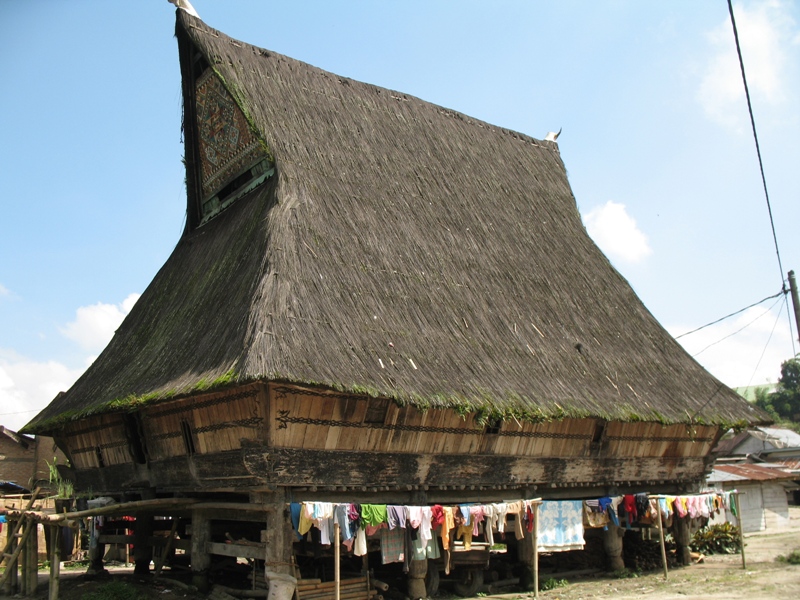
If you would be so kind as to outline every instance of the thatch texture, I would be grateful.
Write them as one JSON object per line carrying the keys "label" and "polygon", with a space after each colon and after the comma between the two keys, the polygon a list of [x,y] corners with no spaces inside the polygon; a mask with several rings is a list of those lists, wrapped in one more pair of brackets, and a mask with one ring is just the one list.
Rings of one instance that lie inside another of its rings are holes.
{"label": "thatch texture", "polygon": [[276,176],[204,226],[187,233],[99,358],[76,384],[25,428],[35,432],[79,415],[126,406],[134,400],[159,400],[231,381],[282,380],[384,396],[422,406],[496,409],[530,418],[581,415],[627,420],[722,423],[760,420],[762,415],[704,370],[660,326],[588,236],[582,224],[556,144],[499,128],[410,96],[333,75],[300,62],[235,41],[178,10],[178,41],[196,45],[219,75],[275,158]]}

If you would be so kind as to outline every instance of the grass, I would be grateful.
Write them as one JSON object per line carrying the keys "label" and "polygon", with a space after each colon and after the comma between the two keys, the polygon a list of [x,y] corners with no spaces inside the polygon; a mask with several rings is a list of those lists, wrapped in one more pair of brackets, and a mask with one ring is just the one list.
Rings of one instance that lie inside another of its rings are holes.
{"label": "grass", "polygon": [[546,591],[555,589],[560,588],[567,587],[569,584],[568,580],[562,579],[549,578],[540,582],[539,587],[541,591]]}
{"label": "grass", "polygon": [[778,561],[783,563],[795,565],[800,565],[800,549],[796,549],[787,555],[781,555],[777,557]]}

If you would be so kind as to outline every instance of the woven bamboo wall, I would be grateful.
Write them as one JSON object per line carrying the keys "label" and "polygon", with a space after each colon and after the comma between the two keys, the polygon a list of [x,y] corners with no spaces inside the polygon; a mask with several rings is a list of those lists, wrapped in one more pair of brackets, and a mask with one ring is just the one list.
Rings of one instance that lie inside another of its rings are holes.
{"label": "woven bamboo wall", "polygon": [[67,454],[75,468],[82,469],[117,465],[132,462],[124,421],[120,414],[105,414],[86,418],[78,422],[67,425],[63,439],[67,448]]}
{"label": "woven bamboo wall", "polygon": [[511,456],[553,457],[587,456],[593,452],[612,457],[701,457],[709,453],[719,429],[715,426],[662,425],[657,423],[604,422],[596,419],[567,419],[536,424],[528,422],[505,421],[494,431],[485,425],[479,425],[472,414],[463,418],[454,411],[433,409],[424,412],[408,406],[401,407],[393,402],[361,396],[326,394],[293,386],[270,385],[270,400],[274,417],[271,423],[271,443],[274,447],[430,454],[485,454]]}
{"label": "woven bamboo wall", "polygon": [[149,458],[156,460],[191,454],[211,454],[240,448],[242,439],[259,439],[263,437],[266,407],[264,386],[256,384],[221,393],[197,396],[160,405],[144,411],[143,427],[147,443]]}

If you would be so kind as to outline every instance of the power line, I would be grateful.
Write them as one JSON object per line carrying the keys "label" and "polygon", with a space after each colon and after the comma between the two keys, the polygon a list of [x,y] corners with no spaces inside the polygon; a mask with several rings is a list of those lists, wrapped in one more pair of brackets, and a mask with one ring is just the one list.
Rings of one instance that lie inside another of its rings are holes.
{"label": "power line", "polygon": [[23,414],[31,412],[36,412],[42,410],[40,409],[31,409],[29,410],[22,411],[16,412],[4,413],[0,413],[0,416],[4,416],[15,415]]}
{"label": "power line", "polygon": [[739,333],[764,316],[770,312],[771,310],[779,301],[772,306],[763,313],[739,329],[708,345],[704,348],[691,356],[696,357],[702,353],[709,348]]}
{"label": "power line", "polygon": [[742,77],[755,144],[757,153],[763,187],[765,195],[773,237],[777,258],[784,290],[785,290],[784,274],[779,249],[771,206],[760,149],[749,90],[746,78],[745,71],[735,19],[732,4],[732,0],[728,0],[728,4],[729,10]]}
{"label": "power line", "polygon": [[765,344],[761,354],[752,375],[748,383],[748,387],[751,385],[754,378],[759,367],[761,362],[763,359],[773,335],[781,316],[780,311],[777,317],[772,329],[770,335]]}
{"label": "power line", "polygon": [[736,311],[730,314],[692,330],[674,337],[677,339],[691,334],[718,323],[726,319],[741,313],[764,302],[775,298],[781,295],[786,295],[785,287],[782,291],[776,294],[765,298],[757,302]]}

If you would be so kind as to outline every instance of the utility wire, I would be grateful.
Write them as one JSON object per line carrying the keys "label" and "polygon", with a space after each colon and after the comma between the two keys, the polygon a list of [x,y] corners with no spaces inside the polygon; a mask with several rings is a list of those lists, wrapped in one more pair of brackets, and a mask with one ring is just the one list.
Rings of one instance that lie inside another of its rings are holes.
{"label": "utility wire", "polygon": [[728,0],[728,5],[742,77],[755,144],[756,148],[761,175],[769,216],[775,248],[784,289],[785,291],[784,271],[782,265],[771,206],[767,186],[757,133],[749,90],[746,78],[745,71],[735,19],[732,4],[732,0]]}
{"label": "utility wire", "polygon": [[691,356],[696,357],[709,348],[739,333],[764,316],[769,313],[774,306],[779,303],[780,300],[774,304],[763,313],[739,329],[720,339],[708,345],[704,348]]}
{"label": "utility wire", "polygon": [[759,301],[716,320],[690,331],[684,333],[675,337],[675,340],[701,330],[710,326],[718,323],[726,319],[741,313],[764,302],[775,298],[783,294],[783,295],[787,294],[785,289],[776,294],[765,298]]}
{"label": "utility wire", "polygon": [[749,387],[754,379],[759,367],[761,362],[763,359],[773,335],[776,328],[781,317],[782,308],[781,308],[771,331],[770,335],[765,344],[761,354],[755,368],[747,385]]}
{"label": "utility wire", "polygon": [[15,412],[5,413],[0,413],[0,416],[6,416],[13,415],[26,414],[26,413],[39,411],[42,409],[31,409],[27,410]]}

